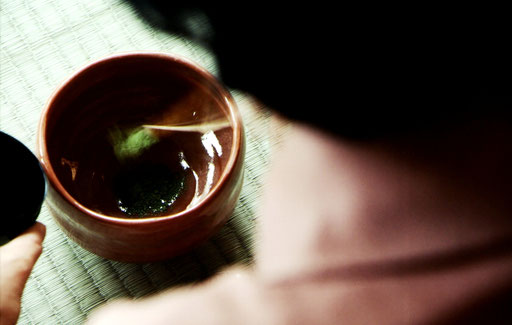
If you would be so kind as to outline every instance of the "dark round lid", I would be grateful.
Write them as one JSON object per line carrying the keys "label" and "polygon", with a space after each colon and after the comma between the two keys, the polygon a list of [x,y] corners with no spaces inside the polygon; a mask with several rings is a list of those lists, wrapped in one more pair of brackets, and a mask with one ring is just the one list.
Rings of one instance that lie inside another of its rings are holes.
{"label": "dark round lid", "polygon": [[46,182],[45,177],[38,160],[32,152],[18,140],[0,131],[0,171],[2,176],[0,198],[0,245],[20,234],[35,223],[44,199],[46,191]]}

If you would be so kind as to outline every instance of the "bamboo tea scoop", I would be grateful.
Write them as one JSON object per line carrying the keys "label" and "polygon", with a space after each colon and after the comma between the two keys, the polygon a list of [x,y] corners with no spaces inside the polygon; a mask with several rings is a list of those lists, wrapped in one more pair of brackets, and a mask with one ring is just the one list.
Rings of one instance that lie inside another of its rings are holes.
{"label": "bamboo tea scoop", "polygon": [[159,141],[160,137],[167,132],[191,132],[206,133],[211,131],[215,132],[229,126],[229,121],[224,117],[211,120],[192,123],[166,124],[145,124],[139,127],[128,129],[122,129],[117,127],[110,130],[110,139],[114,149],[114,152],[119,161],[123,161],[140,156],[143,152]]}

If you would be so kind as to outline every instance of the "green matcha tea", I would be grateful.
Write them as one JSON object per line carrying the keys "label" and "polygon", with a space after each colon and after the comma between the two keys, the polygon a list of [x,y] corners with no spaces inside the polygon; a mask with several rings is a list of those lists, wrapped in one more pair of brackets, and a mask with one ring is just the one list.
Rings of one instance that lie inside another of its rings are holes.
{"label": "green matcha tea", "polygon": [[174,204],[183,192],[185,187],[185,171],[173,171],[165,165],[146,164],[142,164],[134,167],[126,168],[116,175],[113,181],[113,190],[116,197],[119,209],[131,217],[142,217],[157,216],[165,213],[172,208]]}

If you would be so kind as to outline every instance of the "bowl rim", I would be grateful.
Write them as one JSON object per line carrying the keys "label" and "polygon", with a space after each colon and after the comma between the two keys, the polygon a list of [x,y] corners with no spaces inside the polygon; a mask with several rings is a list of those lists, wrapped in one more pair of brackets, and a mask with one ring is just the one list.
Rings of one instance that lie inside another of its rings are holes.
{"label": "bowl rim", "polygon": [[[47,180],[52,186],[65,200],[84,214],[101,221],[123,225],[160,223],[174,219],[185,217],[201,209],[219,193],[220,189],[228,180],[242,154],[244,137],[242,119],[236,102],[231,94],[224,84],[207,70],[197,63],[179,54],[155,51],[133,51],[112,54],[87,63],[73,73],[58,86],[45,105],[39,121],[37,136],[36,151],[40,164],[46,175]],[[232,122],[233,136],[233,142],[227,163],[219,179],[206,196],[195,205],[182,211],[167,215],[138,218],[125,218],[106,215],[88,208],[76,200],[65,188],[59,180],[50,162],[46,141],[48,116],[52,106],[58,97],[71,82],[90,69],[110,61],[129,59],[135,57],[144,57],[150,59],[169,60],[182,65],[195,72],[218,92],[222,101],[226,104],[229,110],[228,115]]]}

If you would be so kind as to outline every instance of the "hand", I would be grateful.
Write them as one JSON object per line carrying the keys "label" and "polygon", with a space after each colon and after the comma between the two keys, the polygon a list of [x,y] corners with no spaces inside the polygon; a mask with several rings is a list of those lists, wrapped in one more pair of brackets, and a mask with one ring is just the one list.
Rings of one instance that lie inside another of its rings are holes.
{"label": "hand", "polygon": [[[247,324],[265,324],[254,311],[263,311],[258,306],[259,301],[255,300],[255,294],[259,292],[253,274],[249,268],[239,266],[229,268],[220,272],[217,276],[201,284],[172,289],[143,299],[133,300],[124,299],[111,302],[93,311],[88,320],[86,325],[135,324],[149,324],[154,325],[165,324]],[[249,317],[252,321],[246,322],[245,317]],[[264,311],[262,317],[266,316]]]}
{"label": "hand", "polygon": [[45,236],[46,228],[42,223],[37,223],[22,234],[0,248],[0,325],[8,325],[15,324],[19,316],[22,294],[27,280],[34,265],[42,252],[42,242]]}

